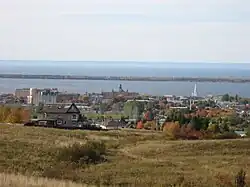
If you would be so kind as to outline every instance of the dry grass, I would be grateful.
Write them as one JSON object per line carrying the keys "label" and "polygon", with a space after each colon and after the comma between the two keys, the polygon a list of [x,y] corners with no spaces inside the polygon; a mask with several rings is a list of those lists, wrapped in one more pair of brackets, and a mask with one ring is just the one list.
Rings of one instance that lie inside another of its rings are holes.
{"label": "dry grass", "polygon": [[11,174],[0,173],[0,187],[91,187],[91,186],[80,184],[74,183],[70,181],[63,181],[51,179],[44,178],[38,177],[28,177],[18,174],[17,175]]}
{"label": "dry grass", "polygon": [[[250,139],[226,140],[188,141],[169,141],[161,133],[145,131],[113,131],[104,132],[82,131],[72,131],[52,129],[15,126],[5,125],[0,125],[0,171],[8,173],[20,173],[26,176],[31,176],[51,178],[55,178],[58,180],[68,180],[85,184],[108,185],[157,186],[167,186],[175,184],[186,187],[191,186],[223,186],[227,187],[234,186],[234,177],[241,168],[245,170],[247,174],[250,174]],[[99,164],[83,165],[77,167],[73,164],[56,160],[57,156],[58,150],[65,146],[76,142],[81,143],[98,139],[104,142],[109,151],[107,157],[107,161]],[[27,178],[20,176],[24,181],[34,180],[34,178]],[[11,180],[12,175],[6,175],[8,179],[5,181]],[[248,176],[246,176],[248,185],[250,185],[250,181]],[[63,182],[51,181],[58,184]],[[42,186],[52,186],[50,185],[39,185]],[[1,179],[2,180],[4,174],[2,174]]]}

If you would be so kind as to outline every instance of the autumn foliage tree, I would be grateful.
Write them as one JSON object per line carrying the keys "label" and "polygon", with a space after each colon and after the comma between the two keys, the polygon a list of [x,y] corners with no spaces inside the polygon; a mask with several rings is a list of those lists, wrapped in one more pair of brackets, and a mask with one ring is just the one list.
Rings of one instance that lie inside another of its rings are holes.
{"label": "autumn foliage tree", "polygon": [[144,127],[143,123],[141,120],[139,122],[138,120],[137,127],[135,128],[139,129],[143,129]]}
{"label": "autumn foliage tree", "polygon": [[11,109],[8,107],[1,106],[0,109],[0,122],[6,122],[8,116],[11,112]]}
{"label": "autumn foliage tree", "polygon": [[4,106],[1,106],[0,109],[0,122],[5,123],[22,123],[28,121],[30,117],[30,111],[26,109],[22,108],[12,108]]}
{"label": "autumn foliage tree", "polygon": [[163,128],[163,132],[165,132],[165,134],[173,139],[202,139],[203,135],[202,131],[196,130],[191,124],[185,125],[180,125],[179,122],[166,122]]}
{"label": "autumn foliage tree", "polygon": [[163,131],[167,136],[168,136],[175,139],[177,138],[180,132],[180,126],[179,122],[167,122],[164,124]]}

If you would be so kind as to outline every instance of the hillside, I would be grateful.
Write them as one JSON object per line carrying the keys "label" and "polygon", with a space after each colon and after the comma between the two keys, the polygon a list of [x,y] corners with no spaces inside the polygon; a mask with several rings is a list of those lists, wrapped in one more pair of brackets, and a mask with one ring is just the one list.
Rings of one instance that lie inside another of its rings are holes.
{"label": "hillside", "polygon": [[[250,139],[226,140],[180,141],[169,141],[164,134],[157,132],[131,130],[101,132],[85,131],[71,131],[54,129],[26,127],[14,125],[0,125],[0,172],[0,187],[5,186],[17,187],[22,186],[30,186],[34,187],[43,186],[82,186],[79,184],[106,185],[118,185],[155,186],[166,186],[172,184],[177,184],[183,186],[234,186],[234,177],[242,167],[249,175],[250,171]],[[88,154],[96,154],[99,150],[105,159],[95,157],[95,161],[80,157],[82,150],[77,148],[86,149]],[[92,145],[87,148],[83,145],[87,142]],[[250,179],[247,175],[247,182],[250,186]],[[67,146],[75,144],[70,150]],[[98,144],[94,144],[93,141],[98,141]],[[67,181],[73,181],[69,184]]]}

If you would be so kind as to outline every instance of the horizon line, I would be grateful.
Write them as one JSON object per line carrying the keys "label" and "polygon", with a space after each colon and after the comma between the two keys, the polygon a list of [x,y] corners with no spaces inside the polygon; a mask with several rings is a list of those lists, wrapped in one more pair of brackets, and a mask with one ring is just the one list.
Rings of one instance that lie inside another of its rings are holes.
{"label": "horizon line", "polygon": [[178,64],[186,63],[203,64],[250,64],[250,60],[249,62],[232,62],[214,61],[178,61],[163,61],[165,60],[158,61],[160,60],[153,61],[133,60],[37,60],[31,59],[27,60],[23,59],[18,60],[14,59],[0,59],[0,62],[8,61],[17,62],[24,62],[24,61],[28,62],[32,61],[32,62],[36,61],[37,62],[109,62],[113,63],[114,62],[118,62],[141,63],[180,63]]}

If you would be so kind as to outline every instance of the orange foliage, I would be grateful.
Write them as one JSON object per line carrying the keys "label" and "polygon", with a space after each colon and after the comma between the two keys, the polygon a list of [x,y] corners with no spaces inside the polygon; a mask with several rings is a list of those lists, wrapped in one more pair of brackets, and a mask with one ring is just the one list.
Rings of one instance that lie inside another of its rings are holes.
{"label": "orange foliage", "polygon": [[21,116],[22,122],[26,122],[30,120],[31,112],[31,111],[27,109],[23,109],[22,111],[21,109],[21,114],[22,118]]}
{"label": "orange foliage", "polygon": [[186,125],[180,126],[178,122],[168,122],[164,124],[163,130],[164,132],[171,137],[177,139],[202,139],[203,137],[203,133],[194,129],[189,125]]}
{"label": "orange foliage", "polygon": [[209,118],[223,116],[228,116],[233,113],[232,112],[231,110],[226,110],[213,108],[213,109],[206,110],[204,109],[197,110],[196,112],[189,114],[184,114],[185,118],[191,118],[196,116],[201,117],[211,117]]}
{"label": "orange foliage", "polygon": [[163,131],[164,132],[168,135],[174,138],[178,138],[177,137],[180,132],[180,127],[179,122],[167,122],[164,124]]}
{"label": "orange foliage", "polygon": [[135,128],[139,129],[143,129],[144,127],[143,123],[141,122],[143,121],[139,121],[137,124],[137,127]]}
{"label": "orange foliage", "polygon": [[216,109],[212,109],[208,110],[208,115],[206,116],[210,117],[214,117],[225,116],[231,115],[233,111],[232,110],[228,110]]}
{"label": "orange foliage", "polygon": [[28,121],[30,118],[30,111],[26,109],[22,108],[13,108],[2,106],[0,108],[0,122],[13,123],[22,123]]}
{"label": "orange foliage", "polygon": [[202,117],[206,117],[208,114],[209,113],[205,110],[199,110],[196,112],[197,116]]}

